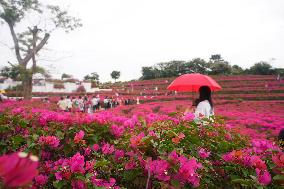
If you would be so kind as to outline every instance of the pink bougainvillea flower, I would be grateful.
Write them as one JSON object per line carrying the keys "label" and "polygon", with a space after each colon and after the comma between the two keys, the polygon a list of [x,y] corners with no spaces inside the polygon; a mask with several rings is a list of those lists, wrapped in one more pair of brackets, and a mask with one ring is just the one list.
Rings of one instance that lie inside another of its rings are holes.
{"label": "pink bougainvillea flower", "polygon": [[35,177],[35,181],[37,185],[42,186],[46,184],[48,180],[48,176],[44,175],[40,174],[42,175],[39,175]]}
{"label": "pink bougainvillea flower", "polygon": [[85,169],[88,171],[92,172],[94,170],[94,166],[96,162],[96,160],[91,160],[93,161],[86,161]]}
{"label": "pink bougainvillea flower", "polygon": [[73,189],[85,189],[86,187],[86,183],[85,185],[84,181],[80,180],[72,180],[71,184],[72,188]]}
{"label": "pink bougainvillea flower", "polygon": [[204,159],[209,157],[210,156],[210,152],[207,152],[205,149],[201,148],[198,152],[199,156]]}
{"label": "pink bougainvillea flower", "polygon": [[109,128],[111,129],[111,133],[117,138],[118,138],[123,135],[124,131],[125,131],[124,126],[121,126],[113,125]]}
{"label": "pink bougainvillea flower", "polygon": [[173,138],[172,137],[172,142],[176,144],[179,144],[180,143],[180,139],[181,140],[186,136],[182,133],[179,134],[179,135]]}
{"label": "pink bougainvillea flower", "polygon": [[225,139],[228,141],[231,141],[232,139],[232,137],[230,133],[226,133],[225,135]]}
{"label": "pink bougainvillea flower", "polygon": [[267,167],[264,161],[262,160],[261,159],[259,156],[251,156],[250,161],[252,166],[261,170],[266,170],[267,168]]}
{"label": "pink bougainvillea flower", "polygon": [[170,180],[170,176],[168,175],[169,163],[165,160],[156,160],[152,161],[148,161],[148,166],[147,166],[151,174],[153,174],[158,180],[162,181],[166,181]]}
{"label": "pink bougainvillea flower", "polygon": [[258,182],[262,185],[269,185],[271,182],[271,177],[270,173],[266,170],[261,170],[257,168],[256,167],[256,172],[258,180]]}
{"label": "pink bougainvillea flower", "polygon": [[137,164],[136,163],[133,159],[132,157],[125,165],[125,169],[127,170],[131,170],[136,168]]}
{"label": "pink bougainvillea flower", "polygon": [[184,115],[182,119],[185,121],[190,121],[194,120],[195,116],[193,113],[188,113]]}
{"label": "pink bougainvillea flower", "polygon": [[63,178],[62,173],[60,172],[56,172],[55,174],[56,180],[62,180]]}
{"label": "pink bougainvillea flower", "polygon": [[272,157],[273,162],[279,167],[283,168],[284,166],[284,153],[280,152],[280,153],[273,156]]}
{"label": "pink bougainvillea flower", "polygon": [[102,148],[102,153],[106,155],[108,154],[112,154],[115,150],[113,145],[111,145],[108,143],[107,143],[103,145]]}
{"label": "pink bougainvillea flower", "polygon": [[43,136],[39,137],[39,143],[42,145],[46,145],[52,148],[55,148],[59,146],[60,140],[55,136]]}
{"label": "pink bougainvillea flower", "polygon": [[83,139],[85,134],[84,131],[81,130],[77,133],[76,134],[74,138],[74,143],[85,143],[85,141]]}
{"label": "pink bougainvillea flower", "polygon": [[114,178],[110,178],[109,181],[107,181],[103,179],[96,178],[96,176],[94,176],[91,178],[91,182],[95,185],[99,187],[111,188],[114,187],[115,183],[116,185],[116,180]]}
{"label": "pink bougainvillea flower", "polygon": [[8,186],[9,187],[18,187],[23,186],[31,182],[38,173],[37,166],[38,168],[38,159],[37,157],[23,152],[18,152],[20,153],[15,153],[8,155],[4,155],[0,157],[0,177],[2,178],[4,185]]}
{"label": "pink bougainvillea flower", "polygon": [[197,169],[199,169],[203,166],[194,159],[190,159],[190,160],[183,156],[181,156],[179,157],[180,167],[176,176],[175,177],[179,180],[183,182],[186,182],[191,184],[195,187],[198,187],[200,183],[199,184],[200,180],[198,173],[197,174]]}
{"label": "pink bougainvillea flower", "polygon": [[175,150],[171,152],[168,156],[169,160],[174,164],[176,164],[178,161],[179,156]]}
{"label": "pink bougainvillea flower", "polygon": [[101,147],[97,144],[94,144],[92,148],[94,151],[98,151],[100,148]]}
{"label": "pink bougainvillea flower", "polygon": [[114,154],[115,160],[118,161],[119,161],[119,159],[124,157],[125,154],[123,150],[116,150]]}
{"label": "pink bougainvillea flower", "polygon": [[144,131],[143,133],[142,131],[139,135],[131,137],[130,140],[131,145],[130,146],[134,148],[135,148],[139,145],[140,145],[142,138],[145,137]]}
{"label": "pink bougainvillea flower", "polygon": [[84,173],[85,173],[84,167],[85,163],[84,160],[84,156],[82,155],[79,154],[81,153],[76,153],[72,158],[71,156],[70,162],[69,160],[70,168],[71,172]]}

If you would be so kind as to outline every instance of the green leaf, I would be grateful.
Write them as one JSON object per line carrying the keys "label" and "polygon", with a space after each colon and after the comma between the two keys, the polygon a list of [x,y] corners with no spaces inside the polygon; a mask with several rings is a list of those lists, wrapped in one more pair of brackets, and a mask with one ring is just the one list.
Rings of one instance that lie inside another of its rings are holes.
{"label": "green leaf", "polygon": [[57,130],[56,135],[59,139],[64,139],[64,133],[60,131],[58,131]]}
{"label": "green leaf", "polygon": [[14,144],[20,144],[26,141],[25,140],[22,136],[16,135],[18,136],[13,136],[11,139]]}
{"label": "green leaf", "polygon": [[273,180],[284,180],[284,175],[277,175],[273,177]]}
{"label": "green leaf", "polygon": [[101,160],[103,161],[97,161],[95,165],[96,169],[98,167],[102,167],[109,164],[109,162],[105,160]]}
{"label": "green leaf", "polygon": [[171,180],[171,185],[175,187],[173,188],[180,188],[180,182],[176,180]]}
{"label": "green leaf", "polygon": [[53,182],[53,186],[58,189],[59,189],[63,188],[65,184],[64,181],[60,181],[58,180]]}

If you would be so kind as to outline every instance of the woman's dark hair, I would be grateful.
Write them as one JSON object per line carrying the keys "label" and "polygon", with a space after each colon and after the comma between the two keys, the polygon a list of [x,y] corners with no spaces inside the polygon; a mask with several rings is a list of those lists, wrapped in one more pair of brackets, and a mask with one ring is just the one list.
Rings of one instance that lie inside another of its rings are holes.
{"label": "woman's dark hair", "polygon": [[284,143],[283,145],[284,139],[284,128],[282,129],[281,129],[278,136],[278,140],[280,143],[280,147],[284,147]]}
{"label": "woman's dark hair", "polygon": [[211,96],[211,89],[207,86],[201,86],[199,89],[199,93],[200,95],[198,101],[199,99],[199,102],[206,100],[208,100],[210,104],[211,108],[213,108],[213,104]]}

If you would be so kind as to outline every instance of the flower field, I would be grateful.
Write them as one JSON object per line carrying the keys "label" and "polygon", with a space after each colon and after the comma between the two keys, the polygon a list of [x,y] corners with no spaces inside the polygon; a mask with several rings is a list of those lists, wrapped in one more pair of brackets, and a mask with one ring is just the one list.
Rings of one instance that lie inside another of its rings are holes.
{"label": "flower field", "polygon": [[[205,119],[200,122],[193,121],[193,113],[183,115],[183,110],[190,105],[190,100],[180,99],[171,96],[159,95],[153,97],[156,101],[152,103],[150,99],[143,104],[126,106],[120,106],[116,108],[91,114],[74,112],[70,113],[57,111],[55,103],[45,104],[38,100],[17,102],[9,101],[0,104],[0,155],[0,176],[2,180],[0,188],[24,186],[23,188],[72,188],[76,189],[93,188],[135,188],[139,189],[166,188],[284,188],[284,154],[279,146],[277,138],[280,128],[284,128],[284,101],[279,93],[270,92],[271,100],[256,99],[251,101],[238,98],[229,94],[232,99],[216,94],[215,109],[216,118],[212,119]],[[282,83],[273,83],[271,77],[259,76],[250,81],[258,83],[262,79],[266,79],[274,84],[275,89],[281,91]],[[5,164],[5,162],[26,162],[28,157],[36,163],[31,164],[38,169],[29,172],[25,163],[17,163]],[[223,83],[243,81],[232,78],[228,82],[225,78]],[[187,99],[190,94],[177,94]],[[164,98],[174,98],[167,101],[160,101]],[[255,91],[256,85],[247,91]],[[150,82],[142,85],[154,85]],[[15,152],[25,152],[29,155],[23,153],[15,154]],[[32,155],[38,156],[38,162]],[[34,177],[33,182],[27,182]],[[263,91],[263,97],[267,97]]]}

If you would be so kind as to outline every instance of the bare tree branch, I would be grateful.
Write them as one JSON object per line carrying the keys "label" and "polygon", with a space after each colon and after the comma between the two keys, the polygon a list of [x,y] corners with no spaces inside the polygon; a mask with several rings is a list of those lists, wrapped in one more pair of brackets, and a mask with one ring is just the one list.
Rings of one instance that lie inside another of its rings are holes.
{"label": "bare tree branch", "polygon": [[8,23],[10,30],[13,40],[15,47],[15,49],[16,57],[19,63],[22,63],[22,58],[20,54],[20,49],[18,39],[14,30],[14,25],[12,23],[8,22]]}
{"label": "bare tree branch", "polygon": [[[35,53],[36,54],[39,52],[46,43],[48,40],[50,36],[49,32],[48,34],[47,32],[44,37],[41,41],[35,48],[36,49],[33,49]],[[33,50],[32,52],[29,52],[25,58],[23,60],[24,63],[28,63],[31,59],[34,53],[33,54]]]}

